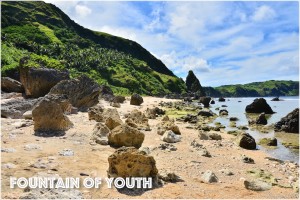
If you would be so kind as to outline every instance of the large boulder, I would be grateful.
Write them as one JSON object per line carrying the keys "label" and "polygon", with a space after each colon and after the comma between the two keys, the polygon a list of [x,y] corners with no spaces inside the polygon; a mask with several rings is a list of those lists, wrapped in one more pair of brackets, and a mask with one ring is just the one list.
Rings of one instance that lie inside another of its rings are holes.
{"label": "large boulder", "polygon": [[130,100],[130,104],[133,105],[138,105],[138,106],[142,104],[143,102],[143,98],[139,95],[135,93],[135,94],[132,95]]}
{"label": "large boulder", "polygon": [[134,109],[128,116],[125,122],[130,125],[139,129],[149,130],[150,128],[149,124],[148,123],[148,119],[142,112],[137,110],[138,109]]}
{"label": "large boulder", "polygon": [[58,132],[65,131],[72,127],[74,125],[73,124],[65,114],[65,112],[69,112],[71,109],[71,105],[66,95],[46,95],[34,108],[32,111],[32,115],[34,123],[34,129],[36,133],[41,132],[54,132],[52,133]]}
{"label": "large boulder", "polygon": [[148,155],[143,151],[141,151],[133,147],[123,147],[118,149],[113,153],[113,154],[108,157],[109,166],[108,173],[108,177],[113,177],[115,178],[120,177],[124,178],[129,177],[151,177],[155,184],[158,174],[158,171],[156,167],[156,163],[153,157]]}
{"label": "large boulder", "polygon": [[109,86],[105,85],[100,85],[100,92],[99,97],[100,99],[104,99],[106,101],[111,101],[113,100],[115,96],[114,96],[113,92]]}
{"label": "large boulder", "polygon": [[104,118],[103,114],[104,110],[104,106],[103,108],[102,106],[98,104],[98,105],[91,107],[88,109],[88,114],[89,120],[95,120],[97,122],[104,122]]}
{"label": "large boulder", "polygon": [[68,97],[70,102],[73,106],[78,108],[78,110],[82,111],[86,111],[88,108],[93,106],[97,104],[98,102],[98,98],[100,90],[100,88],[98,84],[94,81],[85,75],[83,75],[79,77],[80,78],[70,80],[66,80],[62,81],[57,84],[50,90],[49,94],[66,94]]}
{"label": "large boulder", "polygon": [[92,135],[91,140],[94,141],[99,144],[104,145],[108,145],[108,136],[111,132],[110,130],[105,124],[98,122],[94,127]]}
{"label": "large boulder", "polygon": [[110,145],[114,147],[120,147],[125,146],[129,147],[132,146],[137,148],[141,147],[142,144],[144,140],[145,135],[137,129],[130,126],[126,124],[123,124],[118,126],[111,131],[111,134],[108,135],[108,140]]}
{"label": "large boulder", "polygon": [[205,106],[203,107],[209,107],[210,101],[211,101],[211,97],[200,97],[200,99],[199,103],[201,103]]}
{"label": "large boulder", "polygon": [[1,77],[1,90],[5,92],[12,92],[23,93],[24,91],[24,89],[21,83],[20,82],[8,77]]}
{"label": "large boulder", "polygon": [[39,99],[13,99],[11,100],[10,100],[1,104],[1,117],[6,118],[20,119],[23,118],[23,114],[27,111],[32,110],[35,105],[39,102]]}
{"label": "large boulder", "polygon": [[299,134],[299,108],[296,108],[286,116],[282,118],[281,119],[279,122],[275,123],[274,129],[276,130],[274,131],[282,131],[290,133],[295,133]]}
{"label": "large boulder", "polygon": [[38,68],[30,67],[32,68],[26,67],[21,67],[20,70],[20,80],[24,87],[26,96],[29,97],[35,98],[44,96],[49,92],[51,88],[57,84],[59,82],[63,80],[69,79],[69,75],[68,71],[59,71],[55,69],[45,68]]}
{"label": "large boulder", "polygon": [[270,106],[269,106],[264,98],[256,98],[251,104],[246,106],[246,109],[245,109],[247,113],[262,113],[264,112],[266,114],[273,114],[274,112]]}
{"label": "large boulder", "polygon": [[256,144],[255,140],[250,134],[246,133],[241,133],[241,134],[237,136],[236,141],[237,145],[245,149],[254,150],[256,149]]}

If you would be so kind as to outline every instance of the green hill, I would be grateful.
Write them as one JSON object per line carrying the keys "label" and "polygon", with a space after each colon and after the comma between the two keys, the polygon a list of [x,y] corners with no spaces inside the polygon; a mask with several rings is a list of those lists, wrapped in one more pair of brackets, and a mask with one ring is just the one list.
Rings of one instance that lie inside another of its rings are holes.
{"label": "green hill", "polygon": [[216,87],[215,88],[211,87],[204,87],[204,91],[205,90],[207,95],[217,97],[223,96],[226,97],[248,97],[271,96],[298,96],[299,94],[299,81],[285,81],[269,80],[271,81],[259,82],[255,82],[247,84],[227,85]]}
{"label": "green hill", "polygon": [[95,80],[100,84],[106,84],[111,86],[114,92],[121,94],[129,94],[133,92],[150,95],[156,95],[170,93],[181,93],[186,91],[186,86],[182,79],[175,76],[160,60],[156,58],[140,45],[133,41],[118,37],[105,33],[93,31],[85,28],[77,24],[73,21],[56,6],[42,2],[12,2],[1,2],[2,11],[1,14],[2,21],[1,38],[2,42],[1,47],[2,52],[1,65],[2,76],[15,76],[18,72],[19,60],[24,57],[28,57],[27,67],[45,67],[61,69],[68,69],[72,77],[75,77],[82,73],[86,74]]}

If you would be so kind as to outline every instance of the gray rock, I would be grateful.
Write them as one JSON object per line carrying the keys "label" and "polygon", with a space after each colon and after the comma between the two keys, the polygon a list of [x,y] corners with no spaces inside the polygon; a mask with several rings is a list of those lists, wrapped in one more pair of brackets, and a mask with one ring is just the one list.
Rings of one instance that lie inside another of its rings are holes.
{"label": "gray rock", "polygon": [[58,155],[65,156],[74,156],[74,151],[70,149],[64,149],[58,153],[60,154]]}
{"label": "gray rock", "polygon": [[106,125],[99,122],[99,123],[96,124],[93,130],[93,131],[91,139],[97,143],[103,145],[108,145],[108,136],[111,132],[109,128]]}
{"label": "gray rock", "polygon": [[176,151],[177,150],[177,146],[176,148],[173,144],[166,143],[162,143],[164,144],[161,144],[157,147],[162,150],[172,151]]}
{"label": "gray rock", "polygon": [[161,139],[166,142],[169,143],[173,143],[180,142],[181,140],[181,136],[177,135],[172,131],[171,130],[167,130],[163,135]]}
{"label": "gray rock", "polygon": [[16,165],[12,163],[4,163],[6,164],[2,164],[2,168],[5,169],[11,169],[16,168]]}
{"label": "gray rock", "polygon": [[209,183],[218,182],[218,178],[217,177],[212,171],[208,170],[201,176],[201,178],[205,183]]}
{"label": "gray rock", "polygon": [[180,176],[177,175],[173,172],[162,172],[158,175],[159,179],[160,179],[166,182],[176,183],[177,182],[182,181],[181,177],[180,179]]}
{"label": "gray rock", "polygon": [[23,114],[23,118],[26,119],[32,119],[32,111],[30,110],[28,111],[27,111]]}
{"label": "gray rock", "polygon": [[263,191],[270,190],[272,186],[271,183],[267,183],[263,181],[260,180],[250,181],[245,180],[244,183],[245,188],[249,190],[258,191]]}
{"label": "gray rock", "polygon": [[1,152],[9,153],[13,153],[17,151],[13,148],[1,148]]}
{"label": "gray rock", "polygon": [[139,151],[142,151],[145,152],[148,156],[151,152],[149,147],[141,147],[140,146]]}
{"label": "gray rock", "polygon": [[40,99],[13,99],[9,101],[1,104],[1,117],[6,118],[18,119],[22,119],[25,112],[29,110],[32,110],[34,106],[38,103]]}
{"label": "gray rock", "polygon": [[51,189],[45,188],[41,189],[30,189],[30,191],[22,194],[19,198],[22,199],[83,199],[83,195],[79,190],[73,189],[66,189],[58,188],[60,189],[53,188],[55,189],[49,188]]}
{"label": "gray rock", "polygon": [[28,144],[24,146],[24,148],[26,151],[41,150],[42,149],[41,146],[40,146],[36,144]]}

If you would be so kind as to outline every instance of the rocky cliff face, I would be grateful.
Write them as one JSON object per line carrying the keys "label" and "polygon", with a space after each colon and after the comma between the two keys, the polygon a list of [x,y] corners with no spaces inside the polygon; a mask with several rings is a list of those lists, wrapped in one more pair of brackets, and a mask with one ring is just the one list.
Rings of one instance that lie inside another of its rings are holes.
{"label": "rocky cliff face", "polygon": [[186,79],[186,82],[187,90],[194,93],[198,96],[204,96],[206,95],[204,90],[201,85],[200,82],[191,69],[188,73],[188,75]]}

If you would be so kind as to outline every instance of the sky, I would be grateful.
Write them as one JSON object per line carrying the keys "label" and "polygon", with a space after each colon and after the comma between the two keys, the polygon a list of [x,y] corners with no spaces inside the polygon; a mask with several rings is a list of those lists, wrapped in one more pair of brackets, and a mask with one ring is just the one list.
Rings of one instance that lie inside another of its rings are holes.
{"label": "sky", "polygon": [[87,1],[52,1],[48,0],[66,13],[72,20],[89,29],[108,33],[136,41],[164,63],[176,75],[185,79],[189,70],[193,70],[203,86],[216,86],[230,84],[242,84],[252,82],[270,80],[299,80],[299,6],[297,1],[292,2],[282,1],[271,2],[267,1],[263,2],[221,1],[185,1],[147,1],[143,2],[137,1],[130,2],[124,1],[115,2]]}

